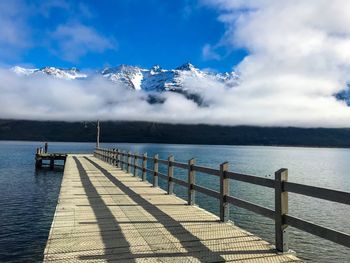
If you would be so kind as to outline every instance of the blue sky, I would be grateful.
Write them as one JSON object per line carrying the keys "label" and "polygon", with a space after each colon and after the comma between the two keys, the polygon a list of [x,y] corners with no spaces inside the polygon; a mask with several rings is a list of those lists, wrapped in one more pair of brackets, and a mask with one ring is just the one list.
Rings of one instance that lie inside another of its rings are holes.
{"label": "blue sky", "polygon": [[84,69],[94,69],[122,64],[128,64],[149,67],[158,64],[165,68],[174,68],[186,62],[190,62],[200,68],[208,68],[219,71],[230,71],[246,54],[245,50],[232,48],[220,42],[226,31],[225,24],[218,20],[218,11],[202,4],[197,1],[176,0],[172,1],[150,0],[88,1],[25,1],[18,0],[13,2],[7,1],[0,1],[0,23],[7,26],[0,29],[1,36],[0,43],[0,64],[8,66],[18,65],[41,67],[50,65],[61,67],[70,67],[74,66]]}

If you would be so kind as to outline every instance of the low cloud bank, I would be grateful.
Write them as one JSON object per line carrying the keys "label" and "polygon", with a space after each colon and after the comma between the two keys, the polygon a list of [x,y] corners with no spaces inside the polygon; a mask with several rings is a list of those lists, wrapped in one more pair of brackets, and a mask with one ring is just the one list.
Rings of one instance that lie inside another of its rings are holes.
{"label": "low cloud bank", "polygon": [[[47,120],[119,120],[142,121],[155,121],[171,123],[200,123],[226,125],[294,126],[313,127],[317,126],[334,127],[350,127],[350,109],[345,103],[338,101],[331,95],[327,96],[313,91],[302,93],[290,86],[277,93],[274,87],[279,85],[279,79],[267,79],[266,88],[263,92],[253,87],[262,84],[251,82],[245,90],[241,86],[229,88],[221,83],[205,78],[200,79],[188,77],[183,83],[189,92],[200,94],[206,106],[201,106],[181,94],[170,92],[156,93],[151,95],[158,97],[162,103],[149,103],[150,93],[142,91],[135,91],[109,81],[100,76],[96,76],[85,80],[65,80],[43,75],[29,76],[19,76],[2,68],[0,72],[0,118]],[[290,76],[292,83],[294,76]],[[319,85],[324,84],[320,80]],[[305,85],[311,84],[306,81]]]}

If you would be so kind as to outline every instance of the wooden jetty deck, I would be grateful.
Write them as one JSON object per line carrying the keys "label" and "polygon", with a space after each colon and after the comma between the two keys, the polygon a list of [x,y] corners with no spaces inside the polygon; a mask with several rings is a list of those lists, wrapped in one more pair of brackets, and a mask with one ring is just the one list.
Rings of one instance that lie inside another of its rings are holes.
{"label": "wooden jetty deck", "polygon": [[273,246],[260,238],[241,229],[229,222],[220,222],[218,217],[196,206],[189,205],[183,200],[134,176],[113,165],[107,163],[90,155],[68,155],[66,161],[59,199],[44,255],[44,262],[224,262],[301,262],[294,254],[283,253],[276,254]]}
{"label": "wooden jetty deck", "polygon": [[[51,168],[49,169],[54,169],[55,166],[64,166],[64,164],[66,160],[67,154],[63,153],[48,153],[47,150],[47,142],[45,145],[45,150],[41,147],[36,149],[35,160],[35,166],[38,170],[39,169],[45,166]],[[55,165],[55,161],[63,161],[63,165],[59,165],[56,163]],[[48,163],[44,163],[44,161],[48,161]]]}

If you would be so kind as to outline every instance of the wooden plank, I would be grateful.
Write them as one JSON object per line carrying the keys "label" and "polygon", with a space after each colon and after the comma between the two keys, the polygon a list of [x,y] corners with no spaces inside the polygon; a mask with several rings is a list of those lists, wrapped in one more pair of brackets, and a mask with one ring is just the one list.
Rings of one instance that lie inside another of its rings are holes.
{"label": "wooden plank", "polygon": [[271,179],[264,178],[256,176],[244,174],[233,172],[227,172],[227,174],[228,178],[239,181],[249,183],[263,186],[271,188],[274,188],[275,186],[275,181]]}
{"label": "wooden plank", "polygon": [[287,224],[291,226],[299,229],[309,233],[342,245],[350,248],[350,235],[336,230],[321,226],[305,220],[289,215],[284,215],[284,219],[286,223]]}
{"label": "wooden plank", "polygon": [[194,185],[194,190],[195,190],[202,193],[215,198],[219,199],[220,197],[220,193],[211,189],[206,188],[198,185]]}
{"label": "wooden plank", "polygon": [[350,205],[350,193],[341,191],[318,187],[305,185],[296,183],[289,182],[285,182],[284,181],[283,186],[284,191],[291,192],[308,196],[326,200],[345,204]]}
{"label": "wooden plank", "polygon": [[174,162],[174,156],[172,155],[168,157],[168,171],[167,176],[168,178],[167,193],[171,195],[172,193],[173,195],[174,184],[171,178],[173,178],[174,170],[174,168],[172,162]]}
{"label": "wooden plank", "polygon": [[153,160],[154,160],[153,163],[153,187],[158,187],[158,160],[159,158],[158,154],[155,154]]}
{"label": "wooden plank", "polygon": [[187,165],[189,164],[177,162],[172,162],[172,165],[176,167],[184,169],[188,169],[189,166]]}
{"label": "wooden plank", "polygon": [[229,218],[229,204],[227,198],[229,194],[229,179],[227,176],[228,166],[228,162],[225,162],[220,165],[220,193],[219,197],[220,203],[220,207],[219,211],[220,215],[220,221],[225,222],[227,222]]}
{"label": "wooden plank", "polygon": [[194,205],[195,203],[195,192],[194,188],[195,182],[195,171],[193,170],[193,166],[195,163],[195,159],[193,158],[188,161],[188,204],[190,205]]}
{"label": "wooden plank", "polygon": [[231,196],[227,196],[227,201],[231,204],[238,206],[238,207],[246,209],[256,213],[262,215],[271,219],[274,219],[275,215],[275,211],[271,209],[263,207],[259,205],[246,201],[236,197]]}
{"label": "wooden plank", "polygon": [[200,166],[196,165],[194,165],[193,168],[195,171],[211,175],[220,176],[220,172],[219,170],[207,167]]}
{"label": "wooden plank", "polygon": [[288,245],[288,234],[287,230],[288,226],[284,219],[284,215],[288,213],[288,192],[283,191],[283,183],[288,180],[288,169],[283,168],[275,172],[275,179],[276,183],[275,188],[275,242],[277,251],[283,252],[287,252],[289,250]]}

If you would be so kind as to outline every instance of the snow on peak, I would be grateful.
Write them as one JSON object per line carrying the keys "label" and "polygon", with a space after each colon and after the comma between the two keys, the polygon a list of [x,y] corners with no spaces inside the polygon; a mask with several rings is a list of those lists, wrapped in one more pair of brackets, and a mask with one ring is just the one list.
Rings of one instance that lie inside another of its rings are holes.
{"label": "snow on peak", "polygon": [[31,76],[29,75],[40,74],[44,74],[52,76],[56,78],[65,79],[80,79],[85,78],[88,76],[85,74],[81,73],[78,69],[74,68],[68,69],[64,69],[53,67],[46,67],[39,69],[30,69],[17,66],[14,67],[10,69],[18,75]]}
{"label": "snow on peak", "polygon": [[176,68],[176,70],[181,70],[190,71],[194,71],[198,69],[196,68],[190,63],[186,63]]}
{"label": "snow on peak", "polygon": [[27,76],[32,74],[37,71],[38,71],[38,69],[34,69],[24,68],[19,66],[15,66],[10,69],[10,70],[19,75],[22,75]]}
{"label": "snow on peak", "polygon": [[80,71],[74,67],[70,69],[64,69],[52,67],[45,67],[41,69],[40,68],[40,72],[44,73],[48,75],[51,75],[57,78],[66,79],[75,79],[86,78],[87,76],[86,74],[80,73]]}

